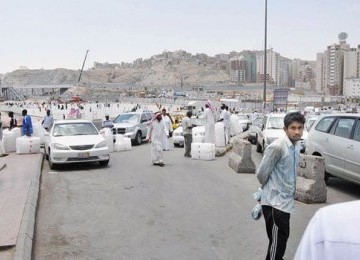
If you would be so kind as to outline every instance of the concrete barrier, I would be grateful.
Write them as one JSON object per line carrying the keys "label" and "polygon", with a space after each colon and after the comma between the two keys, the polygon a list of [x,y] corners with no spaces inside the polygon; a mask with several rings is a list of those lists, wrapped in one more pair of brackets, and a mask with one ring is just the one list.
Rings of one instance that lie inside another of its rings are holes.
{"label": "concrete barrier", "polygon": [[325,170],[325,165],[324,158],[316,156],[309,155],[305,155],[301,154],[301,158],[300,163],[298,170],[297,183],[296,188],[295,199],[302,202],[310,204],[313,203],[322,203],[326,202],[327,198],[327,190],[326,185],[324,180]]}
{"label": "concrete barrier", "polygon": [[234,137],[232,141],[233,146],[233,150],[230,152],[228,162],[229,165],[235,172],[240,173],[255,173],[256,170],[255,165],[251,157],[252,151],[251,143],[246,140],[243,139],[243,136],[239,135],[239,136]]}

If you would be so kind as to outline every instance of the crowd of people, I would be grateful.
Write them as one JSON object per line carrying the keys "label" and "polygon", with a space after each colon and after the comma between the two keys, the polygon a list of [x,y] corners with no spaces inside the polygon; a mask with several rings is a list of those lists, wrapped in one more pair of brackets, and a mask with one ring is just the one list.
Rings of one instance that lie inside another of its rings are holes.
{"label": "crowd of people", "polygon": [[[299,112],[287,113],[284,119],[284,130],[286,135],[271,143],[265,150],[260,164],[256,172],[256,176],[261,186],[262,192],[259,201],[264,219],[266,232],[268,239],[266,259],[283,259],[290,233],[290,216],[294,212],[297,169],[300,159],[300,148],[298,142],[303,134],[305,122],[304,115]],[[358,234],[354,235],[360,229],[358,224],[353,225],[359,206],[359,201],[346,204],[327,207],[318,211],[310,222],[298,248],[295,259],[341,259],[355,259],[360,252],[360,242]],[[151,160],[153,165],[162,167],[165,165],[163,152],[170,150],[173,131],[172,122],[165,108],[160,107],[161,111],[155,112],[153,118],[148,125],[148,139],[151,144]],[[224,129],[225,144],[229,144],[230,134],[230,119],[231,113],[225,104],[221,105],[221,113],[217,121],[216,110],[211,101],[206,101],[203,116],[205,132],[204,143],[215,143],[215,122],[222,122]],[[192,129],[197,126],[192,123],[193,111],[189,110],[181,123],[184,139],[184,157],[191,157]],[[32,136],[33,132],[32,120],[25,108],[22,112],[22,135]],[[54,122],[51,112],[48,108],[42,122],[42,127],[48,132]],[[8,114],[10,130],[19,125],[11,110]],[[113,128],[113,122],[106,113],[102,128]],[[343,230],[331,232],[333,225],[341,226]]]}

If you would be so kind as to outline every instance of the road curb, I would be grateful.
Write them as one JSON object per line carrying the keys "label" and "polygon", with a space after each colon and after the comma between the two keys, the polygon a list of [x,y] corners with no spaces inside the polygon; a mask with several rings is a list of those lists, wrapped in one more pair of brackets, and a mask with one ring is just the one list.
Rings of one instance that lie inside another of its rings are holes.
{"label": "road curb", "polygon": [[34,232],[35,225],[35,221],[37,205],[40,186],[40,180],[42,165],[44,157],[42,153],[37,163],[36,173],[34,178],[31,182],[29,189],[21,222],[18,236],[15,249],[14,260],[31,260],[32,256],[32,248]]}

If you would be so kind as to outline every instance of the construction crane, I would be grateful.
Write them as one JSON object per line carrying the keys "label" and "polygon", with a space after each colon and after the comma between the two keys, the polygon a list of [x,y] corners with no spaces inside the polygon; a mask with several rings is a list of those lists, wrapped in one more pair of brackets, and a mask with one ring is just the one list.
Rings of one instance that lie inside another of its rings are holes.
{"label": "construction crane", "polygon": [[87,50],[86,53],[82,66],[78,80],[78,85],[79,85],[81,78],[85,63],[89,50]]}

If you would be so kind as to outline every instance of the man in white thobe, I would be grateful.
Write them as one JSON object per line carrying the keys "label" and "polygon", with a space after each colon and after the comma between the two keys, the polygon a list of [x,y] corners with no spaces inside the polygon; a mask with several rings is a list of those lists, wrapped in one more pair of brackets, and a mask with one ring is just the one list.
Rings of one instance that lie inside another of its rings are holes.
{"label": "man in white thobe", "polygon": [[205,105],[204,115],[204,119],[205,133],[204,143],[211,143],[215,144],[215,119],[213,110],[210,101],[207,101]]}
{"label": "man in white thobe", "polygon": [[225,137],[224,135],[225,140],[225,144],[228,144],[230,139],[230,117],[231,113],[227,110],[228,108],[224,103],[221,107],[221,112],[219,122],[222,122],[224,125],[224,131]]}
{"label": "man in white thobe", "polygon": [[360,225],[359,221],[360,209],[360,200],[356,200],[354,201],[346,202],[330,205],[322,208],[317,211],[310,221],[302,237],[294,258],[296,260],[311,260],[324,259],[328,260],[345,259],[359,259],[360,253]]}
{"label": "man in white thobe", "polygon": [[166,132],[165,133],[163,136],[163,150],[165,151],[169,151],[170,149],[170,142],[169,137],[171,137],[173,130],[172,123],[170,117],[167,115],[165,107],[163,110],[162,108],[162,120],[164,123]]}
{"label": "man in white thobe", "polygon": [[160,112],[155,113],[155,118],[151,123],[149,127],[149,132],[150,130],[149,137],[149,142],[151,142],[151,156],[153,164],[159,166],[164,166],[163,157],[163,136],[166,132],[165,131],[165,125],[162,119],[162,116]]}

